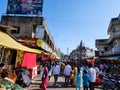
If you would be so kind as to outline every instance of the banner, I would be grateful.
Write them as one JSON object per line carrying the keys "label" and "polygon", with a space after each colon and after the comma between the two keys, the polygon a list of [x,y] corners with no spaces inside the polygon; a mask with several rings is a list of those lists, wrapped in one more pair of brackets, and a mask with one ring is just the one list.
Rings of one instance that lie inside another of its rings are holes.
{"label": "banner", "polygon": [[50,54],[44,54],[43,52],[42,57],[43,62],[45,60],[49,60],[50,58]]}
{"label": "banner", "polygon": [[24,55],[24,51],[21,51],[17,50],[17,54],[16,59],[15,67],[21,67],[21,66],[23,59]]}
{"label": "banner", "polygon": [[6,13],[9,14],[20,14],[33,15],[42,15],[42,14],[43,0],[8,0],[7,11]]}
{"label": "banner", "polygon": [[31,69],[36,66],[36,55],[38,54],[33,53],[25,52],[22,64],[22,67],[26,67],[27,69]]}

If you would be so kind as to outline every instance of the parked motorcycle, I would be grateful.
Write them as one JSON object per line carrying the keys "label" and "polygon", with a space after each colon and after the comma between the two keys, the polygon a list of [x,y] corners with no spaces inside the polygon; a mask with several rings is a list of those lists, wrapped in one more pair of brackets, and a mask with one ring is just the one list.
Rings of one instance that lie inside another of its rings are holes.
{"label": "parked motorcycle", "polygon": [[119,77],[118,79],[119,75],[113,75],[109,73],[107,74],[105,74],[102,79],[101,83],[102,83],[103,90],[120,90],[120,79]]}
{"label": "parked motorcycle", "polygon": [[16,70],[17,78],[16,83],[23,87],[29,87],[31,85],[31,81],[29,75],[29,71],[28,70],[24,68],[21,68]]}

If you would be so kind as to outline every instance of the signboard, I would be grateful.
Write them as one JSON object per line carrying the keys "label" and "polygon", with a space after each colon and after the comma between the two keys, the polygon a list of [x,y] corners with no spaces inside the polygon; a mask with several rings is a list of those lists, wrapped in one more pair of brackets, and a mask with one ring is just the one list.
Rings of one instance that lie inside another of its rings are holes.
{"label": "signboard", "polygon": [[33,15],[42,15],[42,14],[43,0],[8,0],[7,11],[6,13],[9,14],[20,14]]}
{"label": "signboard", "polygon": [[30,38],[32,39],[26,38],[20,38],[17,40],[23,44],[23,45],[31,47],[41,47],[42,45],[42,39],[38,39],[32,38],[34,39]]}
{"label": "signboard", "polygon": [[40,25],[38,25],[36,29],[36,32],[35,37],[38,38],[44,38],[44,26]]}

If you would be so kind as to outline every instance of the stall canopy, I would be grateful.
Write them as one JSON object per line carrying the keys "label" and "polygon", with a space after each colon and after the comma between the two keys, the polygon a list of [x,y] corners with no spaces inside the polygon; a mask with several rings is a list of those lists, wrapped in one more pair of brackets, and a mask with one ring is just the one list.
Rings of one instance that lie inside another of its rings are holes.
{"label": "stall canopy", "polygon": [[9,30],[17,30],[17,29],[11,26],[4,25],[0,25],[1,30],[2,29]]}
{"label": "stall canopy", "polygon": [[36,53],[40,53],[43,51],[39,50],[30,48],[25,46],[18,42],[14,39],[8,34],[4,32],[0,31],[0,45],[3,46],[14,49],[28,52]]}
{"label": "stall canopy", "polygon": [[100,57],[100,59],[109,60],[116,60],[120,59],[120,56],[103,56],[105,57]]}

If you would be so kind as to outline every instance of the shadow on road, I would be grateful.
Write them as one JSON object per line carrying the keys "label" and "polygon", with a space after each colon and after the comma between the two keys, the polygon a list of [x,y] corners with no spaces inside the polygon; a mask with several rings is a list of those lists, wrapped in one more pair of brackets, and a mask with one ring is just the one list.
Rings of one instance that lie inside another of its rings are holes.
{"label": "shadow on road", "polygon": [[56,86],[55,84],[54,86],[54,82],[49,82],[48,86],[46,87],[49,88],[75,88],[70,86],[71,85],[65,84],[63,83],[65,82],[57,82]]}

